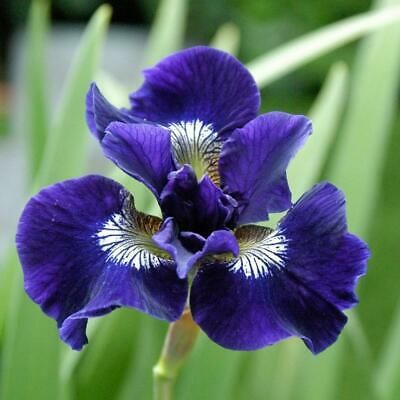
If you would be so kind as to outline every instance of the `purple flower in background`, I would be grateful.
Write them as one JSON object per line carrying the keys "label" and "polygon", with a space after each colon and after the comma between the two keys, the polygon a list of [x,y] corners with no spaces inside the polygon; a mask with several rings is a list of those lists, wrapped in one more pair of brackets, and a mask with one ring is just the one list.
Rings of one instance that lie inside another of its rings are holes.
{"label": "purple flower in background", "polygon": [[[318,353],[334,342],[347,320],[343,311],[357,303],[354,291],[357,280],[365,271],[369,250],[362,241],[347,231],[343,194],[329,182],[316,185],[292,206],[285,168],[311,132],[311,123],[306,117],[277,112],[257,116],[260,96],[253,78],[238,61],[226,53],[205,47],[196,47],[169,56],[154,67],[145,71],[145,81],[140,89],[131,95],[129,109],[117,109],[108,102],[93,83],[86,99],[88,124],[106,156],[125,172],[142,182],[153,192],[161,208],[163,219],[143,214],[135,209],[133,197],[118,183],[100,176],[88,176],[59,183],[44,189],[30,200],[21,217],[17,235],[17,245],[24,273],[26,291],[42,310],[57,321],[61,338],[76,350],[88,342],[85,331],[88,318],[103,315],[118,307],[132,307],[161,319],[173,321],[180,317],[187,302],[189,273],[192,279],[189,302],[194,319],[212,340],[227,348],[243,350],[257,349],[291,336],[301,337],[313,353]],[[251,224],[268,218],[268,214],[289,210],[275,230]]]}

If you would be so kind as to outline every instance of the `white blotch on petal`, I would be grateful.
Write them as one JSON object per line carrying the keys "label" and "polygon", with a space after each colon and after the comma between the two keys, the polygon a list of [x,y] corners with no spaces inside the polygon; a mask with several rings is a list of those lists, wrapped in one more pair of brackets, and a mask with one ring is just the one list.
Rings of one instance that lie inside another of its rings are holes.
{"label": "white blotch on petal", "polygon": [[193,121],[184,121],[177,123],[172,123],[167,126],[170,131],[174,155],[177,161],[181,164],[187,164],[192,165],[199,179],[203,174],[208,174],[213,181],[219,181],[218,170],[218,165],[219,155],[221,151],[222,144],[218,136],[218,132],[215,131],[211,124],[206,124],[198,119]]}
{"label": "white blotch on petal", "polygon": [[285,265],[289,244],[289,239],[287,239],[282,231],[278,230],[269,234],[265,234],[263,238],[259,238],[261,230],[257,229],[258,237],[254,240],[250,240],[241,247],[240,256],[228,265],[229,270],[235,273],[241,272],[248,278],[253,278],[257,279],[261,277],[265,277],[273,274],[274,270],[281,270]]}
{"label": "white blotch on petal", "polygon": [[146,221],[142,214],[132,210],[128,212],[115,213],[105,222],[101,228],[95,235],[101,250],[106,253],[106,261],[123,266],[128,266],[139,270],[143,268],[147,269],[160,267],[161,262],[167,262],[167,260],[161,258],[149,251],[154,245],[151,240],[152,226],[147,227],[147,232],[143,230],[143,226],[146,222],[151,224],[152,220],[148,216]]}

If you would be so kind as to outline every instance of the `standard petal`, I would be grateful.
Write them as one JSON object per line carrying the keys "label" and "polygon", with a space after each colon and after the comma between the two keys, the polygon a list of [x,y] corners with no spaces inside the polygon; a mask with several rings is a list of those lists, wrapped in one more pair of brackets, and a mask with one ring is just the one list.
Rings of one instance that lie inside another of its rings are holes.
{"label": "standard petal", "polygon": [[200,234],[206,237],[214,231],[220,229],[233,226],[235,222],[237,203],[231,196],[227,195],[211,181],[209,177],[205,175],[199,183],[192,168],[188,165],[185,165],[177,171],[172,171],[168,177],[168,182],[162,191],[160,204],[163,212],[166,217],[174,217],[179,226],[181,231],[192,231]]}
{"label": "standard petal", "polygon": [[200,235],[193,232],[183,232],[179,233],[177,226],[172,217],[165,220],[159,232],[153,236],[154,242],[162,249],[169,253],[176,263],[177,267],[177,273],[180,278],[186,278],[198,261],[209,255],[228,254],[238,255],[239,249],[237,241],[234,235],[229,230],[220,230],[212,232],[206,239]]}
{"label": "standard petal", "polygon": [[219,163],[219,170],[224,191],[239,201],[241,209],[238,224],[261,221],[267,219],[269,212],[281,212],[291,207],[291,196],[286,177],[286,169],[290,160],[303,144],[312,131],[312,126],[310,120],[303,116],[286,114],[281,112],[271,112],[255,119],[241,129],[236,130],[224,144]]}
{"label": "standard petal", "polygon": [[131,95],[132,111],[140,117],[166,125],[173,123],[200,121],[205,125],[209,125],[220,134],[242,126],[256,116],[259,107],[260,99],[259,91],[253,78],[237,59],[226,53],[215,49],[200,46],[184,50],[167,57],[151,68],[144,71],[145,81],[142,87],[136,92]]}
{"label": "standard petal", "polygon": [[118,122],[113,122],[107,127],[106,134],[101,144],[105,156],[112,160],[118,167],[136,179],[142,182],[158,197],[162,189],[167,182],[168,175],[174,168],[171,152],[171,146],[170,135],[167,130],[162,128],[144,124],[129,124]]}
{"label": "standard petal", "polygon": [[313,353],[319,353],[334,342],[343,328],[347,319],[342,310],[353,306],[357,302],[354,291],[357,280],[364,273],[369,254],[367,246],[359,239],[347,232],[343,194],[331,184],[322,184],[313,188],[289,212],[275,231],[257,226],[245,226],[235,231],[240,247],[240,257],[223,262],[219,260],[202,266],[195,278],[191,290],[191,309],[195,320],[212,339],[224,347],[243,350],[252,350],[271,344],[290,335],[301,337]]}
{"label": "standard petal", "polygon": [[113,121],[132,122],[143,122],[143,119],[133,116],[128,110],[122,109],[118,109],[108,102],[94,83],[92,83],[89,88],[86,98],[86,120],[90,130],[95,137],[100,141],[102,140],[105,134],[106,127]]}
{"label": "standard petal", "polygon": [[218,187],[214,184],[208,176],[204,176],[200,182],[197,195],[195,199],[195,209],[197,210],[196,221],[198,226],[204,226],[203,231],[208,232],[212,231],[218,228],[225,227],[232,228],[236,223],[237,214],[236,213],[238,205],[236,201],[230,196],[226,194]]}
{"label": "standard petal", "polygon": [[30,297],[39,305],[45,313],[57,321],[61,338],[73,348],[79,350],[87,341],[85,330],[87,318],[103,315],[120,306],[132,307],[158,318],[170,321],[178,319],[184,307],[187,295],[187,281],[177,279],[174,264],[167,255],[155,246],[150,237],[160,228],[161,220],[140,213],[135,210],[132,197],[117,183],[101,176],[89,176],[65,181],[43,189],[27,203],[20,220],[17,235],[17,247],[24,273],[25,288]]}

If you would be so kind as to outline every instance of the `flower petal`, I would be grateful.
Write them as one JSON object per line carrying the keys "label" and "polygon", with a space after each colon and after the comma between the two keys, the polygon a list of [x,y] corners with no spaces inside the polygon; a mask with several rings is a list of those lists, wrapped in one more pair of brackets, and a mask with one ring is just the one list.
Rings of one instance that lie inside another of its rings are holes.
{"label": "flower petal", "polygon": [[214,49],[200,46],[181,51],[167,57],[151,68],[144,71],[145,81],[142,87],[130,96],[133,112],[140,117],[166,125],[173,123],[201,121],[205,125],[211,125],[213,129],[221,134],[242,126],[256,116],[259,107],[260,99],[259,91],[253,78],[240,62],[227,53]]}
{"label": "flower petal", "polygon": [[239,201],[241,209],[238,224],[261,221],[267,219],[269,212],[279,212],[288,209],[291,204],[291,196],[286,177],[286,170],[288,163],[305,141],[312,129],[310,120],[303,116],[292,115],[280,112],[271,112],[254,119],[241,129],[236,130],[224,144],[219,163],[219,169],[224,191]]}
{"label": "flower petal", "polygon": [[158,197],[162,189],[167,182],[167,175],[174,169],[174,165],[171,153],[171,146],[170,135],[167,130],[162,128],[144,124],[129,124],[118,122],[113,122],[107,127],[106,134],[101,144],[105,156],[112,160],[118,167],[136,179],[142,182]]}
{"label": "flower petal", "polygon": [[296,279],[300,279],[326,299],[342,310],[354,306],[357,302],[354,292],[359,277],[365,274],[369,250],[366,244],[356,236],[347,232],[344,194],[332,184],[326,182],[316,185],[302,197],[280,222],[279,229],[285,231],[285,235],[291,238],[288,257],[297,261],[287,267]]}
{"label": "flower petal", "polygon": [[206,256],[212,254],[220,254],[231,253],[235,256],[239,254],[239,249],[237,241],[234,235],[229,230],[220,230],[212,232],[206,239],[200,235],[193,232],[178,232],[177,226],[172,217],[165,220],[161,230],[153,236],[154,242],[162,249],[169,253],[177,265],[177,273],[180,278],[185,278],[193,268],[197,262]]}
{"label": "flower petal", "polygon": [[87,318],[103,315],[120,306],[132,307],[158,318],[170,321],[178,319],[183,311],[187,295],[187,281],[177,279],[174,264],[167,255],[155,246],[150,237],[159,229],[162,220],[139,213],[135,210],[132,197],[117,183],[101,176],[87,176],[82,178],[65,181],[43,189],[27,203],[20,220],[17,236],[17,246],[24,273],[25,288],[30,297],[39,305],[45,313],[57,321],[61,338],[73,348],[79,350],[87,341],[85,331]]}
{"label": "flower petal", "polygon": [[174,217],[179,226],[181,231],[192,231],[200,234],[206,237],[214,231],[219,229],[233,226],[236,216],[236,211],[237,204],[235,200],[225,193],[212,182],[208,176],[204,176],[198,183],[194,172],[190,165],[185,165],[177,171],[171,172],[168,177],[168,182],[161,194],[161,208],[165,216]]}
{"label": "flower petal", "polygon": [[95,137],[100,141],[102,140],[105,134],[106,127],[113,121],[132,122],[143,122],[143,120],[132,115],[128,110],[122,109],[118,109],[109,103],[102,94],[96,85],[97,84],[92,83],[89,88],[86,98],[86,120],[90,130]]}
{"label": "flower petal", "polygon": [[240,257],[226,262],[216,261],[202,266],[195,278],[191,290],[191,308],[194,319],[211,338],[222,346],[233,349],[252,350],[268,345],[291,335],[300,336],[313,353],[319,353],[335,341],[347,320],[342,310],[353,306],[356,301],[354,290],[356,282],[364,272],[369,254],[367,246],[359,239],[347,232],[343,194],[331,184],[322,184],[313,188],[289,212],[274,232],[259,226],[245,226],[235,231],[240,247]]}

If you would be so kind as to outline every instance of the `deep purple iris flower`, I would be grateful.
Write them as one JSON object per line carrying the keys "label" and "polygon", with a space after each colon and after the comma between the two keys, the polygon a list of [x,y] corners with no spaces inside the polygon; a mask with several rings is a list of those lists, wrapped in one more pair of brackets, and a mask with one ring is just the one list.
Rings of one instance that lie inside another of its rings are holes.
{"label": "deep purple iris flower", "polygon": [[[196,47],[171,55],[144,72],[145,80],[141,88],[130,96],[130,109],[117,109],[104,98],[94,83],[87,94],[87,122],[105,155],[124,171],[145,184],[154,194],[162,211],[163,219],[143,214],[135,209],[133,197],[119,184],[107,178],[93,175],[65,181],[43,189],[29,201],[21,217],[17,235],[17,245],[24,273],[26,291],[45,313],[57,321],[61,338],[75,350],[87,343],[86,328],[88,318],[103,315],[119,307],[131,307],[166,321],[176,321],[189,303],[194,320],[215,343],[230,349],[251,350],[275,343],[290,336],[299,336],[313,353],[319,353],[336,340],[346,322],[343,311],[353,306],[357,301],[354,291],[358,278],[365,273],[369,250],[361,240],[347,231],[344,195],[330,183],[317,184],[292,206],[285,168],[311,132],[311,122],[304,116],[273,112],[257,116],[261,96],[251,75],[235,58],[223,52],[204,47]],[[268,218],[268,213],[290,210],[274,230],[251,224]]]}

